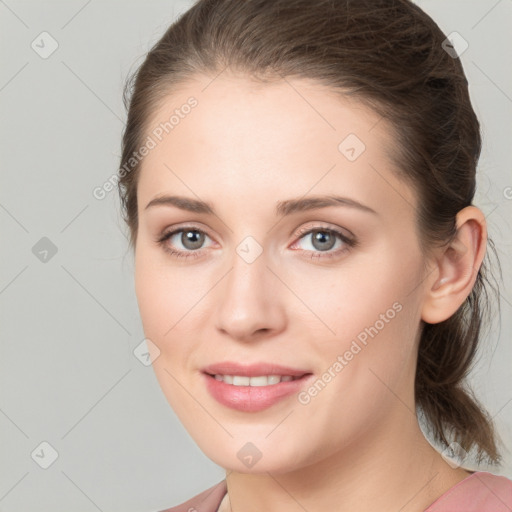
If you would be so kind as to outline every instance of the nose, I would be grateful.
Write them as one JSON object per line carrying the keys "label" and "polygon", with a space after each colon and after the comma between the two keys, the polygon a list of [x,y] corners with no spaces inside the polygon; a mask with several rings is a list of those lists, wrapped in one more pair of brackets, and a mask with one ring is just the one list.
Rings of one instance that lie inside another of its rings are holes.
{"label": "nose", "polygon": [[218,288],[215,300],[217,305],[216,316],[216,329],[224,335],[240,341],[249,341],[274,336],[284,330],[287,322],[282,285],[273,272],[267,267],[268,262],[264,251],[256,260],[249,263],[235,253],[232,260],[232,268]]}

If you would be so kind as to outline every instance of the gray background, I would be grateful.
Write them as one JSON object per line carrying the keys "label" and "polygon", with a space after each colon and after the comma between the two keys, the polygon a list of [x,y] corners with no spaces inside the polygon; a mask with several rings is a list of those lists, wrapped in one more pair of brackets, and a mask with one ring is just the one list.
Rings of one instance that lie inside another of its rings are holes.
{"label": "gray background", "polygon": [[[154,511],[181,502],[225,477],[223,471],[201,453],[169,408],[150,366],[146,366],[132,353],[144,338],[134,293],[132,256],[127,249],[126,231],[121,223],[116,190],[100,201],[91,192],[115,173],[119,162],[121,132],[125,116],[121,95],[123,82],[179,12],[183,12],[192,2],[169,1],[76,0],[70,1],[0,0],[1,67],[0,72],[1,159],[0,212],[1,239],[0,298],[1,316],[0,397],[0,511]],[[487,340],[470,383],[495,420],[507,450],[502,473],[512,479],[512,371],[511,243],[512,181],[510,147],[512,107],[511,44],[512,0],[446,1],[418,1],[448,35],[455,30],[470,44],[462,57],[475,110],[481,122],[484,140],[476,204],[486,213],[490,232],[498,247],[504,273],[502,317]],[[59,456],[46,470],[40,466],[51,462],[52,450],[41,442],[48,442]],[[47,59],[40,56],[51,49],[54,40],[59,46]]]}

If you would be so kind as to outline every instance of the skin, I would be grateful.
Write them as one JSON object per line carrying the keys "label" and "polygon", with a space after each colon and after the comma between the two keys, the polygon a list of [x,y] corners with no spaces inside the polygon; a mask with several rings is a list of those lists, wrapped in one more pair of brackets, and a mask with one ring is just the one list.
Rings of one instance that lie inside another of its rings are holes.
{"label": "skin", "polygon": [[[420,247],[415,215],[418,202],[415,191],[396,176],[385,152],[393,145],[392,128],[373,111],[310,80],[290,79],[264,85],[226,71],[216,78],[199,75],[170,94],[149,122],[148,133],[193,95],[199,104],[143,159],[138,187],[139,226],[135,251],[135,287],[145,334],[152,342],[153,367],[165,396],[188,432],[207,456],[226,470],[228,494],[220,509],[239,512],[319,510],[355,511],[366,510],[421,511],[470,473],[463,468],[450,466],[424,437],[414,411],[414,382],[417,348],[422,321],[437,323],[451,316],[470,293],[485,252],[486,228],[483,213],[475,207],[464,208],[457,217],[458,234],[451,246],[435,249],[428,260]],[[402,308],[306,406],[293,395],[260,412],[240,412],[221,405],[207,392],[200,369],[219,361],[270,362],[306,369],[319,378],[350,346],[353,340],[397,302]],[[277,217],[274,206],[281,200],[336,193],[369,206],[375,214],[347,206],[334,206]],[[172,228],[190,225],[207,233],[198,257],[176,258],[164,250],[165,244],[177,250],[195,252],[181,242],[180,233],[161,245],[156,240]],[[167,204],[145,208],[152,199],[167,194],[208,201],[217,215],[189,212]],[[332,250],[313,244],[312,236],[297,233],[303,228],[336,229],[358,240],[353,248],[338,239]],[[349,161],[337,147],[350,132],[357,135],[367,148],[355,161]],[[251,264],[237,254],[237,246],[250,235],[263,251]],[[236,454],[249,441],[262,453],[261,459],[249,469]],[[324,256],[341,248],[346,249],[334,258]]]}

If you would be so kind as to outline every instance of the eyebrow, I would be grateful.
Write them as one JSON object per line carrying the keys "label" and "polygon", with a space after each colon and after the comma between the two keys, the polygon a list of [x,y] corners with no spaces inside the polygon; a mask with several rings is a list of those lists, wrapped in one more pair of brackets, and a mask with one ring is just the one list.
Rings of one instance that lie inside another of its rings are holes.
{"label": "eyebrow", "polygon": [[[298,212],[313,210],[333,206],[344,206],[354,208],[369,213],[378,215],[376,211],[369,207],[355,200],[348,198],[335,195],[321,195],[305,198],[291,199],[278,202],[275,209],[276,216],[283,217]],[[201,214],[216,215],[214,208],[210,203],[204,201],[182,196],[173,196],[165,195],[154,198],[146,205],[145,209],[157,206],[173,206],[188,211]]]}

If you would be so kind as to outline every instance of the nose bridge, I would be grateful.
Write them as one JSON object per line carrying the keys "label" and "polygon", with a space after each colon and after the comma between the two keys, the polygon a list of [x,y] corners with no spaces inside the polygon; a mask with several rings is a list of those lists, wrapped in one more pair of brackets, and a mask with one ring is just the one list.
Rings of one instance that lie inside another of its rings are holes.
{"label": "nose bridge", "polygon": [[281,295],[273,282],[275,278],[268,268],[268,255],[254,239],[247,237],[236,248],[231,260],[231,268],[220,291],[216,320],[217,328],[229,334],[233,337],[241,339],[249,338],[259,331],[275,331],[281,329],[284,324],[284,309],[280,299]]}
{"label": "nose bridge", "polygon": [[268,255],[262,251],[257,255],[256,249],[246,242],[242,242],[236,249],[232,259],[232,269],[228,278],[229,286],[233,296],[240,295],[258,298],[264,298],[265,292],[265,285],[268,281],[267,275],[269,271],[267,267],[268,261]]}

